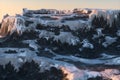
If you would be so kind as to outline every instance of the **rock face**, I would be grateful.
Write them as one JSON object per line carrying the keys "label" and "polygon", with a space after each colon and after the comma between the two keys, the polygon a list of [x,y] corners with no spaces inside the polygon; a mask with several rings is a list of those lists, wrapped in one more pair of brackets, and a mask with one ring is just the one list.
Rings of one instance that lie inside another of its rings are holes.
{"label": "rock face", "polygon": [[[15,57],[14,55],[16,61],[16,57],[21,58],[17,61],[20,62],[29,61],[28,57],[35,60],[39,62],[39,59],[43,61],[42,57],[43,57],[48,60],[44,62],[48,62],[47,67],[49,63],[53,65],[56,66],[56,63],[58,64],[57,65],[62,65],[63,62],[67,62],[75,65],[80,68],[84,66],[87,66],[87,64],[92,65],[105,65],[103,66],[110,65],[119,65],[120,63],[119,59],[120,51],[120,11],[114,10],[103,10],[81,9],[75,9],[71,12],[61,11],[52,9],[48,9],[34,10],[23,9],[23,15],[17,15],[14,17],[10,16],[6,16],[3,20],[1,24],[0,31],[0,53],[2,53],[7,54],[7,55],[1,55],[8,59],[10,57],[6,57],[8,54],[16,55]],[[83,80],[92,79],[103,79],[102,77],[96,76],[93,78],[83,78]],[[73,80],[75,76],[73,71],[69,72],[69,77],[72,73],[72,79],[69,80]],[[13,58],[10,58],[10,61],[18,65],[17,63],[12,60],[11,59]],[[18,56],[18,55],[22,53],[24,53],[27,55]],[[80,73],[83,74],[84,72],[80,70]],[[61,61],[61,63],[59,64],[57,62],[57,61]],[[41,62],[41,64],[45,64],[46,67],[46,64]],[[4,60],[3,57],[1,60],[5,61]],[[79,71],[76,74],[78,75]],[[83,75],[79,75],[80,76],[85,76]],[[91,72],[89,75],[91,76]]]}
{"label": "rock face", "polygon": [[13,34],[13,33],[17,32],[18,35],[21,35],[25,27],[24,21],[25,23],[24,19],[23,19],[19,17],[7,16],[9,17],[7,17],[2,20],[0,32],[0,38],[8,37],[8,36]]}

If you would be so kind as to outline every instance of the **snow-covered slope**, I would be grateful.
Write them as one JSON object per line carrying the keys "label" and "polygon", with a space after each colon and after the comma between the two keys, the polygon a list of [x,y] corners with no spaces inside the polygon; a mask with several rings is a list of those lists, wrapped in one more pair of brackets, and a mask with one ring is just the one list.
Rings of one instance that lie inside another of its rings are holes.
{"label": "snow-covered slope", "polygon": [[3,65],[7,64],[10,61],[17,68],[23,64],[24,62],[33,60],[38,63],[43,70],[47,69],[52,66],[53,66],[62,70],[63,72],[68,74],[67,77],[70,80],[88,80],[89,78],[93,78],[99,76],[106,78],[109,78],[113,80],[119,80],[120,78],[120,67],[119,69],[120,61],[120,11],[118,10],[112,10],[94,9],[90,9],[84,8],[86,9],[77,8],[79,9],[75,9],[72,11],[62,10],[48,9],[33,10],[23,9],[23,15],[10,16],[6,16],[2,21],[0,28],[0,64]]}

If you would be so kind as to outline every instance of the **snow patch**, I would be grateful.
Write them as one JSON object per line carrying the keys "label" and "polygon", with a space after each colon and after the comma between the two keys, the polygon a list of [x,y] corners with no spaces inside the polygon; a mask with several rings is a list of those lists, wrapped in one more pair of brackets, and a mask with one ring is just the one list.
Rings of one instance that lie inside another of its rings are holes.
{"label": "snow patch", "polygon": [[82,47],[84,48],[88,48],[93,49],[94,48],[93,44],[89,43],[90,42],[86,39],[85,39],[80,43],[83,43]]}
{"label": "snow patch", "polygon": [[62,43],[68,43],[70,45],[77,45],[80,41],[78,37],[74,36],[69,32],[60,32],[60,35],[54,37],[54,41],[58,41],[56,42],[60,41]]}
{"label": "snow patch", "polygon": [[116,36],[120,36],[120,30],[118,30],[116,34],[118,35]]}
{"label": "snow patch", "polygon": [[106,36],[105,38],[105,42],[104,42],[101,44],[105,47],[107,47],[113,43],[116,42],[117,38],[115,36],[114,38],[109,36]]}

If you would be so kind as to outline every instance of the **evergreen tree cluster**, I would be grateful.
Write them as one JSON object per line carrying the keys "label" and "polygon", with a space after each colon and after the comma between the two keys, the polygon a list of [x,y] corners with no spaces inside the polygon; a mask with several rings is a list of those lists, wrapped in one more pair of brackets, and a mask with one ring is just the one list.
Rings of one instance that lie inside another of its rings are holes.
{"label": "evergreen tree cluster", "polygon": [[107,20],[108,19],[103,17],[105,16],[95,16],[92,20],[91,25],[95,28],[103,28],[108,27]]}
{"label": "evergreen tree cluster", "polygon": [[26,62],[20,67],[18,71],[17,71],[11,63],[6,64],[5,66],[1,65],[0,66],[0,80],[68,80],[65,78],[67,74],[65,74],[62,72],[63,71],[54,67],[51,67],[50,70],[45,70],[44,72],[40,72],[41,69],[38,64],[33,61],[29,62]]}
{"label": "evergreen tree cluster", "polygon": [[115,34],[118,29],[120,29],[120,11],[118,11],[118,12],[112,15],[113,16],[115,17],[111,18],[110,19],[112,20],[106,19],[108,18],[104,16],[104,14],[100,16],[96,15],[96,17],[95,15],[91,22],[91,24],[92,28],[96,28],[94,29],[99,28],[103,28],[103,33],[106,34],[108,33],[112,35],[116,35]]}
{"label": "evergreen tree cluster", "polygon": [[[74,36],[78,37],[81,42],[76,45],[70,45],[67,43],[61,43],[60,41],[56,42],[53,38],[48,39],[50,40],[43,39],[45,38],[40,38],[37,40],[37,44],[40,45],[45,45],[43,46],[47,47],[55,52],[59,54],[70,54],[77,55],[75,54],[79,55],[77,57],[91,58],[95,58],[100,57],[100,54],[106,52],[110,53],[112,52],[108,50],[113,50],[113,54],[115,50],[116,51],[119,51],[117,52],[118,54],[120,50],[115,47],[118,45],[119,45],[119,38],[116,33],[117,33],[118,30],[120,30],[120,11],[117,13],[113,14],[112,18],[110,18],[110,21],[106,16],[105,17],[103,13],[103,15],[98,15],[94,16],[91,22],[91,26],[90,28],[86,27],[83,26],[83,27],[74,31],[75,30],[71,30],[69,26],[65,26],[63,25],[62,27],[58,26],[54,27],[48,26],[47,27],[39,24],[40,25],[37,25],[36,29],[41,30],[47,30],[45,31],[56,33],[56,36],[60,36],[59,35],[61,31],[66,32],[71,32],[73,36]],[[113,38],[116,37],[118,38],[117,41],[105,48],[102,44],[106,41],[105,38],[107,37],[105,36],[109,36]],[[94,47],[93,49],[87,48],[83,48],[83,43],[80,43],[85,39],[87,39],[89,43],[91,43]],[[99,31],[97,30],[100,30],[101,28],[101,33],[99,37]],[[95,34],[98,37],[94,38]],[[57,49],[54,49],[54,47],[57,47]],[[37,54],[41,54],[41,50],[40,52]],[[114,19],[113,17],[114,15]],[[48,46],[49,44],[49,48]],[[81,52],[80,50],[81,48]]]}

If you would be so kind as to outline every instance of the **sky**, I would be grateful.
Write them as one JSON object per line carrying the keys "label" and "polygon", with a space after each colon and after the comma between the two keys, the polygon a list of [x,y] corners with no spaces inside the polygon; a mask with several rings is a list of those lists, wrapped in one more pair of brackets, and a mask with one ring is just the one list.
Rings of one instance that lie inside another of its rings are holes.
{"label": "sky", "polygon": [[69,10],[67,9],[71,10],[75,8],[95,8],[110,9],[120,9],[120,0],[0,0],[0,18],[1,20],[2,16],[8,13],[10,15],[15,15],[17,12],[17,14],[21,13],[20,14],[22,13],[22,9],[25,8],[32,9],[36,9],[34,10],[43,8],[50,9],[58,9],[63,10],[63,9],[67,10],[65,9]]}

